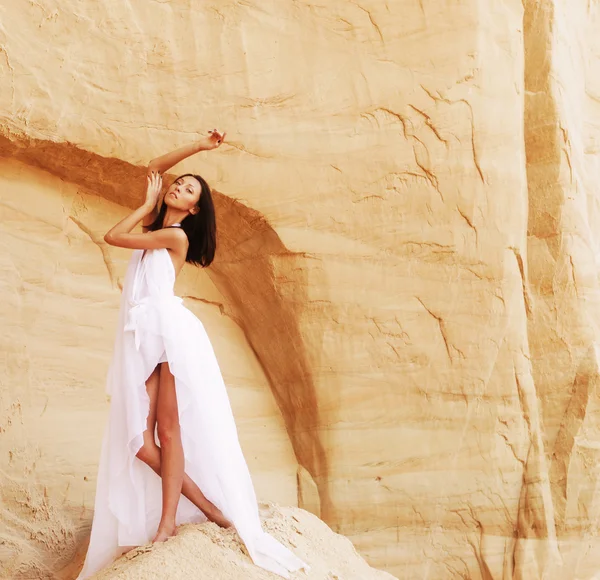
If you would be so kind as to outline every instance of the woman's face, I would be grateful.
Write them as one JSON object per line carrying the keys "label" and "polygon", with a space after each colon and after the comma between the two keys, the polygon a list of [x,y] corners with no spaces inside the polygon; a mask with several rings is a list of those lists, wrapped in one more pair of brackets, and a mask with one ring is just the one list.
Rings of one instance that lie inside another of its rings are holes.
{"label": "woman's face", "polygon": [[166,192],[164,200],[167,206],[176,209],[187,211],[193,210],[190,212],[195,214],[194,208],[197,209],[197,204],[200,198],[201,190],[200,183],[192,176],[185,176],[177,179],[173,182]]}

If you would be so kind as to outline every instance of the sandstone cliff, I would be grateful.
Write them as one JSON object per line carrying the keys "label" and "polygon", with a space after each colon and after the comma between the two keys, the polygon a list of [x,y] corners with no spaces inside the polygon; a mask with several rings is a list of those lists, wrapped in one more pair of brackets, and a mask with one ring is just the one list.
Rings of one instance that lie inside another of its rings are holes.
{"label": "sandstone cliff", "polygon": [[89,529],[99,446],[108,404],[103,391],[126,254],[101,242],[106,229],[142,198],[145,162],[215,126],[227,128],[230,142],[216,153],[196,156],[176,169],[200,171],[216,189],[221,243],[216,263],[207,271],[186,269],[177,289],[206,324],[230,389],[242,441],[261,498],[306,508],[351,540],[370,564],[404,579],[587,579],[600,568],[597,523],[600,512],[599,289],[600,219],[600,6],[597,0],[332,1],[325,3],[209,0],[199,5],[183,2],[45,0],[5,4],[0,10],[0,208],[2,351],[0,403],[0,570],[6,577],[64,578]]}

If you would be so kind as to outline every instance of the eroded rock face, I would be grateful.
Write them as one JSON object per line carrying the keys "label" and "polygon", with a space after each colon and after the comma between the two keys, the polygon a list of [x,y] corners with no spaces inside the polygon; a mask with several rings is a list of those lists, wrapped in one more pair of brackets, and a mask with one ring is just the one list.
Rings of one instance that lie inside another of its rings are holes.
{"label": "eroded rock face", "polygon": [[4,156],[1,229],[5,367],[3,373],[1,455],[5,562],[17,555],[17,570],[65,571],[89,525],[97,454],[107,405],[103,388],[126,253],[107,248],[101,240],[107,228],[141,199],[145,162],[215,126],[228,130],[228,145],[182,163],[180,171],[197,170],[216,188],[221,243],[216,263],[206,273],[187,269],[179,283],[207,325],[231,390],[243,444],[262,497],[305,506],[352,540],[369,562],[402,578],[549,578],[589,578],[600,563],[592,550],[598,517],[598,307],[600,71],[600,7],[595,0],[510,0],[495,3],[355,2],[300,3],[206,2],[199,7],[182,2],[67,2],[5,6],[2,14],[0,71],[6,80],[0,93],[0,152]]}

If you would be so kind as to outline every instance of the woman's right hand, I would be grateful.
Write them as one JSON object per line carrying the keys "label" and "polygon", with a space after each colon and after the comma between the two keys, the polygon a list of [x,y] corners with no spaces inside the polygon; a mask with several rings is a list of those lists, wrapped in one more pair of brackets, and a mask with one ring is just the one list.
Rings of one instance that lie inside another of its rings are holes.
{"label": "woman's right hand", "polygon": [[154,209],[157,205],[159,196],[162,189],[162,177],[158,171],[150,171],[147,176],[147,186],[146,197],[144,205],[150,209]]}
{"label": "woman's right hand", "polygon": [[200,150],[210,150],[218,148],[224,141],[226,136],[226,132],[221,132],[215,129],[208,131],[208,136],[204,136],[198,141]]}

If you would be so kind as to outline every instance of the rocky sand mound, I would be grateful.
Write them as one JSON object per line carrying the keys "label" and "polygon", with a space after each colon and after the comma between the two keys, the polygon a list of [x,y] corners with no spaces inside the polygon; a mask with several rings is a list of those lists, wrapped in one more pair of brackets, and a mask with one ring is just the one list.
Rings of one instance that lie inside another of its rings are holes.
{"label": "rocky sand mound", "polygon": [[[93,580],[231,580],[273,580],[279,577],[253,565],[235,531],[221,529],[213,523],[180,526],[176,536],[161,544],[148,545],[133,549],[107,568],[94,576]],[[310,513],[297,508],[286,508],[264,503],[261,508],[264,529],[290,548],[301,558],[311,566],[310,572],[299,571],[292,575],[293,579],[318,580],[395,580],[390,574],[371,568],[356,551],[348,539],[332,531],[326,524]]]}

